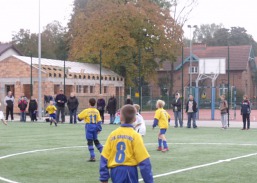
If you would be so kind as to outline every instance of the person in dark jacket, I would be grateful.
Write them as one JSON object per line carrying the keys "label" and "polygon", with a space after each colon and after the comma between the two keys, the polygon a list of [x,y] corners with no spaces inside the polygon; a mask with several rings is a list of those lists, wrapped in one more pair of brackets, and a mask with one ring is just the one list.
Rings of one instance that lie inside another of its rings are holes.
{"label": "person in dark jacket", "polygon": [[97,101],[97,108],[99,112],[102,119],[102,124],[104,124],[104,113],[106,104],[104,99],[102,98],[104,97],[100,97]]}
{"label": "person in dark jacket", "polygon": [[197,128],[196,121],[196,120],[197,104],[192,95],[189,95],[189,99],[186,104],[186,112],[188,116],[188,119],[187,128],[191,128],[191,120],[193,120],[193,128]]}
{"label": "person in dark jacket", "polygon": [[116,98],[113,96],[108,100],[107,109],[107,110],[110,115],[110,124],[114,124],[113,123],[115,119],[115,116],[117,104]]}
{"label": "person in dark jacket", "polygon": [[9,91],[7,96],[5,97],[4,102],[4,103],[6,107],[6,121],[8,121],[9,113],[11,116],[11,120],[13,121],[14,119],[13,114],[14,100],[15,100],[13,94],[12,96],[12,92],[10,91]]}
{"label": "person in dark jacket", "polygon": [[183,127],[183,123],[181,115],[181,102],[180,95],[181,94],[177,93],[175,94],[175,98],[172,102],[173,109],[175,121],[175,126],[173,127],[177,128],[178,126],[178,120],[181,128]]}
{"label": "person in dark jacket", "polygon": [[128,96],[125,102],[125,106],[127,104],[133,105],[133,102],[130,96]]}
{"label": "person in dark jacket", "polygon": [[63,91],[64,90],[60,89],[58,94],[55,99],[57,109],[56,120],[58,124],[59,120],[60,112],[61,114],[61,118],[63,124],[65,121],[65,103],[67,103],[67,99],[65,95],[64,96]]}
{"label": "person in dark jacket", "polygon": [[23,97],[21,97],[21,99],[18,104],[18,106],[20,110],[20,121],[22,122],[26,122],[26,114],[27,102],[25,98]]}
{"label": "person in dark jacket", "polygon": [[37,121],[37,110],[38,106],[37,101],[32,95],[31,98],[29,102],[29,106],[28,110],[31,118],[31,121]]}
{"label": "person in dark jacket", "polygon": [[73,124],[73,120],[75,125],[77,123],[76,119],[77,120],[76,116],[79,103],[78,99],[77,98],[73,92],[70,95],[69,100],[68,98],[67,105],[69,110],[70,118],[70,124]]}
{"label": "person in dark jacket", "polygon": [[[241,104],[241,113],[243,120],[243,126],[242,130],[249,130],[250,128],[250,121],[251,105],[247,95],[244,95],[243,100]],[[246,120],[247,122],[247,129],[246,126]]]}

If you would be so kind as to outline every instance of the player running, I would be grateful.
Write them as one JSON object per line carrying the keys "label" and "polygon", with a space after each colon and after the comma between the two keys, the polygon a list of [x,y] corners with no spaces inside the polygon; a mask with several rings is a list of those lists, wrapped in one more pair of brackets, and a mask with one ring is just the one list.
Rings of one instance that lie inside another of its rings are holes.
{"label": "player running", "polygon": [[88,149],[90,153],[90,159],[87,161],[91,162],[95,162],[95,156],[93,144],[95,144],[96,147],[99,151],[101,154],[103,146],[101,144],[98,139],[98,133],[100,133],[102,129],[101,124],[102,123],[99,111],[95,108],[96,101],[94,98],[90,98],[92,99],[89,99],[89,103],[90,107],[89,108],[84,110],[79,114],[78,115],[78,120],[81,121],[84,119],[85,125],[85,129],[86,137],[88,144]]}
{"label": "player running", "polygon": [[[165,102],[161,100],[158,100],[156,103],[156,107],[157,109],[155,113],[153,127],[153,129],[158,125],[160,129],[160,133],[158,135],[158,141],[159,147],[158,145],[157,151],[160,151],[165,152],[169,150],[168,148],[167,141],[165,135],[166,132],[169,125],[170,120],[170,116],[167,112],[167,111],[162,108],[165,106]],[[163,143],[163,147],[162,149],[162,145]]]}

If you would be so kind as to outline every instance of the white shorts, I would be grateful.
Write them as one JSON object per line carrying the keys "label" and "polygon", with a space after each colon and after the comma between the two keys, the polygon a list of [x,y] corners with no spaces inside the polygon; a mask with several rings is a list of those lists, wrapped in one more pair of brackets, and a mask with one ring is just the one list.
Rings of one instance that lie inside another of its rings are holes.
{"label": "white shorts", "polygon": [[2,111],[0,111],[0,120],[3,120],[4,119],[4,115]]}
{"label": "white shorts", "polygon": [[140,128],[138,128],[137,131],[140,135],[145,136],[146,132],[146,128],[142,127]]}

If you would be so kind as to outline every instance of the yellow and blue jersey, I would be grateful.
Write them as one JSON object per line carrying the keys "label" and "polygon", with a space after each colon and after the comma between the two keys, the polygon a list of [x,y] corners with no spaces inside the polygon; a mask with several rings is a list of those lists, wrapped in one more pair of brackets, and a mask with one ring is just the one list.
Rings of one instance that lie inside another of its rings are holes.
{"label": "yellow and blue jersey", "polygon": [[95,108],[90,108],[83,110],[79,115],[78,113],[78,118],[82,120],[84,119],[84,122],[87,124],[96,124],[102,121],[101,120],[101,119],[99,111]]}
{"label": "yellow and blue jersey", "polygon": [[54,114],[57,109],[54,105],[50,105],[46,108],[46,112],[47,111],[49,115],[52,114]]}
{"label": "yellow and blue jersey", "polygon": [[158,121],[158,125],[160,129],[167,129],[169,125],[170,116],[167,112],[167,111],[162,108],[160,108],[156,110],[155,114],[154,119]]}
{"label": "yellow and blue jersey", "polygon": [[[108,180],[111,176],[112,182],[138,182],[138,177],[137,166],[139,167],[143,180],[148,183],[153,183],[153,177],[151,164],[150,160],[149,155],[144,145],[141,135],[137,133],[134,129],[132,125],[128,124],[122,124],[119,128],[113,131],[109,136],[106,142],[103,150],[101,156],[99,174],[100,172],[100,181],[104,182],[108,182]],[[110,173],[108,172],[110,168]]]}
{"label": "yellow and blue jersey", "polygon": [[105,144],[102,154],[102,156],[108,160],[108,165],[107,163],[108,168],[113,168],[119,166],[136,166],[141,162],[150,157],[144,145],[141,135],[136,132],[132,127],[124,127],[122,126],[112,132],[108,138]]}

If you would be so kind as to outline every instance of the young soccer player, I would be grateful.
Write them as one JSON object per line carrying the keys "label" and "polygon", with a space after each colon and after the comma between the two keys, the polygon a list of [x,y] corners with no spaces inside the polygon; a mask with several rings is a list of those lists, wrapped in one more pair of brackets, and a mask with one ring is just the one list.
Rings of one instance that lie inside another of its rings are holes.
{"label": "young soccer player", "polygon": [[[133,106],[129,104],[122,107],[121,112],[121,126],[112,132],[109,136],[106,142],[102,153],[99,172],[100,174],[100,181],[103,183],[107,183],[110,177],[114,183],[120,182],[121,183],[138,183],[138,175],[137,166],[139,166],[141,173],[143,179],[145,183],[153,183],[153,177],[151,167],[150,157],[144,145],[141,135],[134,130],[132,125],[135,120],[136,114],[136,110]],[[110,174],[108,173],[110,168]]]}
{"label": "young soccer player", "polygon": [[145,136],[146,132],[146,127],[145,122],[142,116],[142,115],[139,114],[140,106],[137,104],[132,105],[135,107],[137,111],[136,116],[136,121],[134,123],[134,127],[136,131],[137,132],[143,136]]}
{"label": "young soccer player", "polygon": [[[165,152],[169,150],[167,145],[167,141],[165,135],[166,132],[169,125],[170,120],[170,116],[167,112],[167,111],[162,108],[165,106],[165,102],[161,100],[158,100],[156,103],[156,107],[157,109],[155,113],[153,127],[153,129],[158,125],[160,129],[160,133],[158,135],[158,141],[159,147],[158,145],[157,151],[160,151]],[[163,143],[163,147],[162,149],[162,145]]]}
{"label": "young soccer player", "polygon": [[[4,115],[2,111],[0,111],[0,119],[3,123],[3,124],[7,125],[7,121],[4,119]],[[0,106],[1,108],[1,104],[0,102]]]}
{"label": "young soccer player", "polygon": [[57,125],[56,116],[56,112],[57,108],[53,105],[53,101],[50,101],[50,102],[47,108],[46,109],[46,113],[48,113],[50,118],[51,118],[50,120],[50,124],[51,126],[53,121],[55,124],[56,127]]}
{"label": "young soccer player", "polygon": [[102,129],[101,124],[102,123],[99,111],[95,108],[96,101],[94,98],[90,98],[92,99],[89,99],[89,103],[90,107],[89,108],[84,110],[79,114],[78,115],[78,120],[81,121],[84,119],[85,124],[85,128],[86,138],[88,143],[88,147],[90,154],[90,159],[87,161],[91,162],[95,162],[95,156],[93,144],[95,144],[96,148],[98,149],[101,154],[103,147],[99,141],[98,138],[98,133],[100,133]]}

